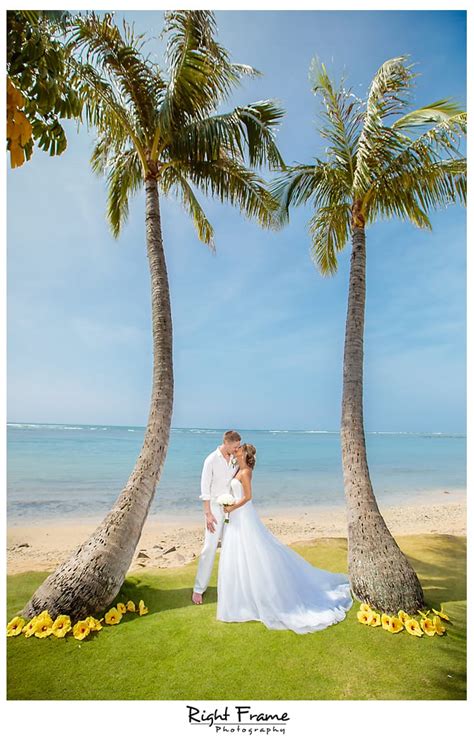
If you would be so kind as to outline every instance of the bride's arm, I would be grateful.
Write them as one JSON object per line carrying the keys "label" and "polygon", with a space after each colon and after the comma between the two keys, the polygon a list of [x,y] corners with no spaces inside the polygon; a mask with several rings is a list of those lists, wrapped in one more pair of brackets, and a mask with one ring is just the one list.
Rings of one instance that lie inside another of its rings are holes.
{"label": "bride's arm", "polygon": [[231,512],[236,509],[244,505],[252,498],[252,494],[251,481],[252,473],[250,469],[242,471],[242,475],[241,482],[243,490],[243,496],[237,503],[232,505],[224,508],[229,512]]}

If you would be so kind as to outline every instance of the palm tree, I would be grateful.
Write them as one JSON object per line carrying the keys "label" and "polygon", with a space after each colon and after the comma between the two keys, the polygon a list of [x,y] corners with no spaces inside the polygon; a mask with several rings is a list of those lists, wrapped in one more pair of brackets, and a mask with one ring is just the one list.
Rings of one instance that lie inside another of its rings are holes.
{"label": "palm tree", "polygon": [[325,160],[317,158],[314,164],[292,166],[276,179],[270,191],[281,201],[280,221],[287,220],[289,207],[310,202],[315,210],[309,223],[312,257],[323,276],[337,271],[337,256],[351,237],[352,245],[344,351],[341,438],[344,486],[348,516],[348,563],[351,586],[356,597],[378,608],[393,612],[402,609],[413,614],[423,603],[423,592],[415,572],[393,538],[379,510],[373,490],[367,461],[363,415],[363,354],[366,276],[366,227],[380,218],[398,217],[422,228],[431,228],[428,210],[466,199],[466,160],[458,151],[458,140],[466,132],[466,115],[452,102],[441,100],[417,110],[408,111],[408,95],[415,75],[405,56],[385,61],[375,75],[365,101],[359,100],[342,85],[333,85],[323,64],[314,61],[314,93],[321,97],[323,124],[321,135],[328,143]]}
{"label": "palm tree", "polygon": [[131,475],[112,508],[90,537],[39,587],[22,612],[29,617],[47,608],[52,616],[63,613],[79,618],[105,609],[118,593],[134,554],[162,470],[168,447],[173,401],[172,322],[167,271],[161,230],[160,195],[177,192],[194,222],[199,238],[213,249],[213,230],[195,194],[193,184],[209,195],[238,206],[245,215],[256,218],[263,226],[271,226],[276,203],[253,168],[262,166],[282,167],[282,160],[274,141],[274,129],[284,112],[271,101],[263,101],[236,108],[227,113],[216,113],[217,108],[244,76],[259,74],[250,67],[231,63],[227,51],[216,42],[214,14],[207,11],[181,11],[166,14],[165,30],[168,35],[166,75],[140,51],[144,43],[124,21],[124,38],[108,13],[102,19],[93,14],[75,19],[69,42],[76,52],[74,69],[88,124],[97,128],[97,139],[91,159],[93,170],[108,177],[108,219],[113,235],[117,238],[128,213],[130,194],[145,186],[146,199],[146,242],[151,281],[153,349],[154,360],[150,411],[143,445]]}

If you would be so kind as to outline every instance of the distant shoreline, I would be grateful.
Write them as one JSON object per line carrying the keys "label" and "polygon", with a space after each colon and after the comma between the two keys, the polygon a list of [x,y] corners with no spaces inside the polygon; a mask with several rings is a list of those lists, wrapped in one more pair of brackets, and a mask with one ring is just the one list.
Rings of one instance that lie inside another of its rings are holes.
{"label": "distant shoreline", "polygon": [[[103,517],[84,520],[45,520],[41,522],[9,526],[7,536],[7,569],[9,575],[29,571],[49,571],[54,569],[79,545],[92,533]],[[202,515],[195,518],[181,517],[166,518],[154,515],[146,521],[130,571],[141,571],[149,569],[176,567],[193,562],[200,554],[204,537],[204,524]],[[466,536],[466,497],[455,493],[446,495],[446,502],[435,501],[427,504],[408,504],[380,508],[389,528],[394,535],[433,533]],[[286,544],[311,541],[320,538],[347,537],[346,512],[344,506],[332,507],[309,507],[275,512],[268,516],[259,511],[262,520],[278,539]]]}

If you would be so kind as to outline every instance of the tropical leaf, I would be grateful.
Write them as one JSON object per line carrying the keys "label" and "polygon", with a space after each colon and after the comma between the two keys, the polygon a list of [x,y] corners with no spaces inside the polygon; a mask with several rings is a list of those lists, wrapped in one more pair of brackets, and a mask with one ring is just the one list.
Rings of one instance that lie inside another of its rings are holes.
{"label": "tropical leaf", "polygon": [[337,254],[345,247],[350,233],[350,220],[351,212],[348,203],[332,203],[332,204],[320,207],[314,214],[309,223],[309,230],[312,242],[311,251],[312,258],[323,275],[333,275],[337,270]]}
{"label": "tropical leaf", "polygon": [[459,105],[449,99],[444,99],[410,112],[400,118],[392,124],[392,129],[408,129],[433,123],[438,124],[450,120],[455,116],[463,112]]}
{"label": "tropical leaf", "polygon": [[412,66],[408,65],[406,56],[401,56],[385,61],[376,73],[369,90],[361,133],[358,142],[353,183],[353,189],[356,198],[362,197],[373,179],[373,172],[379,168],[382,162],[402,145],[401,141],[394,131],[384,126],[384,119],[389,116],[401,112],[408,104],[408,93],[415,75],[411,72]]}

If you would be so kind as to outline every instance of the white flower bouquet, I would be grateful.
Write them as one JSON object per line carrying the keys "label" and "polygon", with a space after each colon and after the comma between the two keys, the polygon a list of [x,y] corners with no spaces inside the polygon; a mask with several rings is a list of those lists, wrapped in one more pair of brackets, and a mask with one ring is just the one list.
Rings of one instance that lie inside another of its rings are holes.
{"label": "white flower bouquet", "polygon": [[[220,495],[217,499],[217,503],[223,506],[230,506],[234,504],[236,500],[232,493],[225,493]],[[229,513],[225,512],[224,522],[225,524],[229,523]]]}

